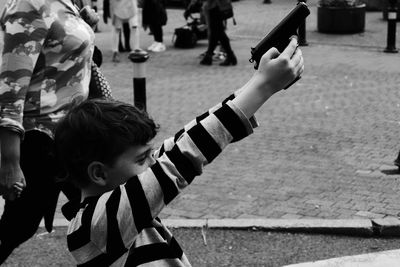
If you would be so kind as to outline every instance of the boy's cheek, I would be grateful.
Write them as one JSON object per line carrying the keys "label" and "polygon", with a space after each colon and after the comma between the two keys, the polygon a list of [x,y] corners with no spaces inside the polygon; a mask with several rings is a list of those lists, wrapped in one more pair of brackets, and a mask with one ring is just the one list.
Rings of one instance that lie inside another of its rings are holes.
{"label": "boy's cheek", "polygon": [[142,166],[136,166],[135,171],[134,170],[135,174],[133,175],[138,175],[146,171],[150,166],[147,165],[149,164],[145,164]]}
{"label": "boy's cheek", "polygon": [[138,164],[136,165],[133,172],[136,173],[132,176],[137,175],[138,175],[144,172],[150,168],[150,167],[154,165],[156,161],[153,159],[149,160],[148,159],[146,163],[142,165],[138,165]]}

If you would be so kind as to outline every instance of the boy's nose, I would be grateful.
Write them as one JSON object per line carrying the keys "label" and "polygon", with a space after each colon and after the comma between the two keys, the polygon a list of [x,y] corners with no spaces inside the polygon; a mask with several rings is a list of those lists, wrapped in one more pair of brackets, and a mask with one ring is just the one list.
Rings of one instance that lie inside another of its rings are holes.
{"label": "boy's nose", "polygon": [[156,160],[153,152],[150,157],[149,166],[151,166],[155,164]]}

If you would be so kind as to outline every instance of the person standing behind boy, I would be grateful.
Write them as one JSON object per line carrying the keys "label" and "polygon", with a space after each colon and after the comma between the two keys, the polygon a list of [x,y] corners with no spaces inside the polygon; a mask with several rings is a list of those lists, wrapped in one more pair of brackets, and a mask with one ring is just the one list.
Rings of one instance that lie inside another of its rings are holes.
{"label": "person standing behind boy", "polygon": [[142,15],[142,24],[145,30],[149,28],[154,37],[154,41],[147,49],[153,52],[162,52],[166,50],[166,46],[163,42],[163,31],[162,27],[166,25],[167,21],[167,14],[164,0],[143,0]]}
{"label": "person standing behind boy", "polygon": [[[85,100],[90,94],[90,83],[93,71],[97,67],[92,61],[95,36],[91,26],[97,24],[98,18],[93,10],[86,8],[80,11],[72,0],[48,0],[44,1],[28,0],[7,1],[0,15],[1,38],[0,91],[0,137],[1,153],[0,176],[0,193],[6,201],[0,222],[0,265],[4,262],[14,249],[34,235],[43,218],[47,232],[52,232],[54,214],[60,189],[69,197],[74,195],[74,189],[69,190],[55,181],[58,171],[54,154],[54,128],[59,119],[64,116],[71,107]],[[76,189],[78,195],[80,190]]]}
{"label": "person standing behind boy", "polygon": [[301,50],[297,48],[297,39],[293,38],[287,48],[281,54],[273,47],[263,55],[258,69],[251,78],[242,88],[218,105],[198,117],[188,124],[173,137],[165,140],[160,148],[153,151],[153,141],[158,127],[147,114],[131,105],[122,102],[97,100],[86,101],[70,111],[58,125],[55,134],[55,142],[58,158],[69,175],[65,178],[81,189],[81,198],[74,202],[68,202],[62,209],[66,219],[71,220],[67,235],[68,248],[78,265],[93,266],[191,266],[177,241],[157,216],[165,206],[169,203],[202,172],[203,167],[213,161],[229,143],[239,141],[252,133],[257,124],[252,116],[271,96],[286,86],[303,72],[304,66]]}
{"label": "person standing behind boy", "polygon": [[113,25],[112,34],[112,39],[111,48],[113,53],[112,56],[112,62],[120,62],[119,53],[119,46],[120,38],[124,22],[125,23],[129,23],[130,32],[129,41],[130,47],[134,50],[140,48],[139,32],[138,27],[138,11],[137,0],[105,0],[103,3],[103,19],[106,24],[111,17],[112,27]]}

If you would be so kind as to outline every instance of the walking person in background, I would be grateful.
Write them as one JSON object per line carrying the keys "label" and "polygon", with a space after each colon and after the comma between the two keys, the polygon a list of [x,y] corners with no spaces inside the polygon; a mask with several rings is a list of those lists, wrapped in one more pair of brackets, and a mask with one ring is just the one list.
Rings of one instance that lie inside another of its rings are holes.
{"label": "walking person in background", "polygon": [[113,25],[112,34],[112,39],[111,48],[113,53],[112,58],[113,62],[120,62],[119,53],[119,47],[121,34],[123,27],[123,23],[129,23],[129,27],[130,31],[129,36],[125,35],[125,37],[130,39],[125,41],[125,52],[127,48],[127,44],[129,44],[129,48],[135,49],[139,49],[140,45],[138,25],[138,11],[137,0],[105,0],[103,3],[103,19],[106,24],[111,17],[112,27]]}
{"label": "walking person in background", "polygon": [[163,31],[162,27],[166,25],[167,21],[167,14],[164,0],[143,0],[142,17],[143,22],[142,23],[145,30],[149,28],[154,37],[154,41],[148,48],[149,51],[156,52],[162,52],[166,50],[166,46],[163,42]]}
{"label": "walking person in background", "polygon": [[54,126],[67,112],[74,105],[88,98],[94,64],[92,60],[95,35],[92,28],[98,21],[98,17],[94,10],[84,8],[81,12],[71,0],[48,0],[44,1],[26,0],[14,0],[7,3],[3,9],[0,19],[2,48],[0,70],[0,140],[1,146],[0,193],[5,200],[4,211],[0,220],[0,265],[4,262],[14,249],[34,235],[43,217],[46,229],[51,233],[54,215],[60,190],[70,199],[80,192],[73,187],[56,183],[58,172],[54,151],[53,134]]}
{"label": "walking person in background", "polygon": [[[204,0],[203,7],[204,16],[205,16],[208,27],[208,47],[206,52],[200,62],[200,64],[205,65],[212,65],[212,61],[215,49],[219,43],[222,48],[222,50],[226,53],[226,57],[224,61],[219,64],[223,66],[237,65],[237,59],[231,47],[229,38],[226,33],[226,22],[223,18],[221,8],[226,6],[231,5],[231,0]],[[185,18],[191,13],[191,8],[195,5],[198,0],[193,0],[189,5],[184,14]]]}
{"label": "walking person in background", "polygon": [[[118,50],[120,52],[131,52],[132,50],[130,46],[130,31],[131,31],[129,22],[123,22],[122,25],[122,31],[119,37],[119,41]],[[109,0],[104,0],[103,3],[103,20],[107,25],[108,21],[108,17],[109,19],[111,17],[110,12],[110,4]]]}

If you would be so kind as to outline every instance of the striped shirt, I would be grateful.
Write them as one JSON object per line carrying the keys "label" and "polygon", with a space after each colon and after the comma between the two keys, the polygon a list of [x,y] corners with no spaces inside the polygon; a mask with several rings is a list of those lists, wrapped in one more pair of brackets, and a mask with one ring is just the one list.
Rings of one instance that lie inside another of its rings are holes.
{"label": "striped shirt", "polygon": [[131,178],[126,183],[111,191],[98,196],[87,198],[75,208],[75,213],[69,214],[67,205],[73,206],[72,202],[63,207],[64,216],[71,220],[67,235],[68,248],[79,266],[191,266],[179,245],[169,230],[165,227],[157,216],[165,206],[173,200],[180,192],[184,188],[192,182],[195,177],[201,174],[204,166],[212,162],[229,143],[240,140],[253,132],[253,127],[258,126],[253,118],[249,121],[240,110],[230,101],[235,95],[231,95],[225,101],[198,117],[188,124],[173,137],[166,139],[156,153],[156,163],[140,174]]}

